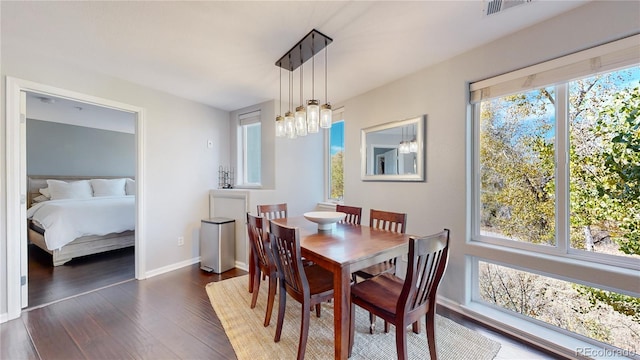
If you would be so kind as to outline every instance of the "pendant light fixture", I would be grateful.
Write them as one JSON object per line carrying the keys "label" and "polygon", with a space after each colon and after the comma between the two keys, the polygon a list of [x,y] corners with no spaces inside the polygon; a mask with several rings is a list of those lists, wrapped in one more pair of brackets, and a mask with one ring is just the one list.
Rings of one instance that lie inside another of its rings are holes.
{"label": "pendant light fixture", "polygon": [[[330,128],[332,119],[331,112],[331,106],[328,101],[327,80],[327,57],[326,47],[334,40],[314,29],[310,32],[289,51],[276,62],[276,66],[289,71],[289,110],[285,114],[283,122],[282,121],[285,136],[292,139],[300,136],[305,136],[309,133],[315,133],[319,132],[319,128]],[[319,102],[315,97],[315,56],[325,48],[325,104],[319,107]],[[304,78],[303,65],[308,59],[312,59],[311,92],[311,99],[306,101],[306,109],[304,101]],[[300,103],[295,109],[295,115],[292,111],[294,91],[293,86],[293,73],[296,68],[300,68],[299,74],[300,78]],[[276,136],[282,136],[278,129],[280,114],[276,119]]]}
{"label": "pendant light fixture", "polygon": [[291,71],[289,74],[289,110],[285,114],[285,130],[287,138],[292,139],[297,138],[297,134],[295,128],[294,114],[291,112],[291,108],[293,101],[292,95],[293,79],[293,74]]}
{"label": "pendant light fixture", "polygon": [[325,104],[322,105],[320,112],[320,128],[330,128],[332,124],[332,111],[331,106],[328,100],[328,76],[327,72],[328,64],[328,57],[326,45],[325,43]]}

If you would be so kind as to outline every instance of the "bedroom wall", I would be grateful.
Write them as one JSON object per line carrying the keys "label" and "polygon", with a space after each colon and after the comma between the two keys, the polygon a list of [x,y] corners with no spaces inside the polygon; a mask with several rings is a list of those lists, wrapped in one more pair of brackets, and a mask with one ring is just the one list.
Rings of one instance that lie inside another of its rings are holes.
{"label": "bedroom wall", "polygon": [[[143,108],[145,119],[144,132],[138,135],[144,140],[143,156],[144,176],[143,191],[146,198],[143,205],[146,249],[146,268],[148,272],[190,261],[198,256],[198,233],[201,219],[208,217],[208,190],[217,185],[217,164],[229,162],[229,113],[207,106],[85,69],[82,64],[71,64],[58,61],[54,55],[44,56],[25,44],[12,43],[10,34],[3,33],[1,47],[1,108],[5,109],[5,97],[6,75],[111,100]],[[5,127],[6,123],[5,112],[2,111],[0,127],[0,163],[1,215],[0,249],[2,256],[0,263],[0,315],[7,313],[6,270],[6,190]],[[185,246],[177,246],[178,236],[184,236]],[[212,149],[207,148],[207,140],[212,140],[214,145]]]}
{"label": "bedroom wall", "polygon": [[[352,164],[345,167],[345,204],[364,207],[363,223],[368,223],[368,209],[375,208],[408,213],[407,232],[414,234],[432,234],[446,227],[451,229],[451,250],[449,266],[439,293],[457,304],[465,304],[470,286],[466,281],[466,253],[509,262],[526,261],[527,265],[545,271],[559,271],[562,266],[531,257],[527,258],[469,243],[467,204],[468,151],[470,146],[468,94],[469,83],[545,61],[637,33],[640,27],[637,15],[640,11],[640,3],[624,1],[591,2],[565,14],[413,74],[351,99],[345,102],[345,164]],[[360,180],[360,129],[395,120],[426,114],[426,183],[364,182]],[[582,274],[587,279],[603,278],[592,270]]]}
{"label": "bedroom wall", "polygon": [[26,123],[27,169],[27,175],[56,175],[115,176],[134,176],[136,171],[136,158],[135,135],[127,133],[97,129],[87,127],[64,124],[38,120],[28,118]]}

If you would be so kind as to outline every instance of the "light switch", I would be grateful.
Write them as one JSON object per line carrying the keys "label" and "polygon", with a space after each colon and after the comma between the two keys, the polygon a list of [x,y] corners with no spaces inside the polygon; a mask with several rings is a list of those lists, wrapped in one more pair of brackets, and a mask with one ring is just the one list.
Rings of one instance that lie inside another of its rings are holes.
{"label": "light switch", "polygon": [[212,148],[213,146],[213,142],[212,140],[208,140],[207,142],[207,146],[208,148]]}

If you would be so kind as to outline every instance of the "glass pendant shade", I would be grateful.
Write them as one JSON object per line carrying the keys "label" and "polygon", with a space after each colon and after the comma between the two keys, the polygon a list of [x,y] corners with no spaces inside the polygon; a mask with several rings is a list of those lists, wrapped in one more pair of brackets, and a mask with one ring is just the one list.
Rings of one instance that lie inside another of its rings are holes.
{"label": "glass pendant shade", "polygon": [[401,154],[405,154],[409,153],[409,143],[405,141],[401,141],[399,145],[398,152]]}
{"label": "glass pendant shade", "polygon": [[275,127],[276,137],[283,137],[286,135],[284,118],[282,116],[278,115],[276,118],[276,122]]}
{"label": "glass pendant shade", "polygon": [[307,124],[309,133],[317,133],[319,130],[319,111],[320,113],[318,102],[317,100],[308,100],[307,105]]}
{"label": "glass pendant shade", "polygon": [[409,152],[412,153],[417,153],[418,149],[418,144],[416,140],[415,139],[409,142]]}
{"label": "glass pendant shade", "polygon": [[322,105],[320,111],[320,127],[323,128],[331,128],[332,122],[332,112],[331,105],[327,103],[327,104]]}
{"label": "glass pendant shade", "polygon": [[307,134],[306,112],[304,106],[300,106],[296,108],[295,117],[295,128],[298,136],[306,136]]}
{"label": "glass pendant shade", "polygon": [[294,114],[289,111],[285,113],[284,124],[285,130],[285,134],[288,138],[293,139],[297,137],[297,135],[295,127]]}

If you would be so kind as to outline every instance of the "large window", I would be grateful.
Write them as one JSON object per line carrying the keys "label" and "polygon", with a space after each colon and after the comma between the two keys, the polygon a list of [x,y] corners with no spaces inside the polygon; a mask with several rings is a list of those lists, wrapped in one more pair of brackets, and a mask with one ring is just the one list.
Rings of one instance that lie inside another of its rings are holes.
{"label": "large window", "polygon": [[238,140],[238,162],[239,174],[238,185],[245,186],[261,186],[261,134],[260,111],[256,111],[248,114],[243,114],[239,116]]}
{"label": "large window", "polygon": [[[516,248],[528,257],[552,256],[593,270],[594,275],[605,266],[619,273],[640,274],[640,48],[637,36],[495,78],[472,84],[470,96],[473,108],[474,148],[472,240],[507,248]],[[475,258],[474,273],[476,284],[474,298],[506,310],[515,312],[633,353],[639,351],[634,346],[640,339],[640,301],[637,285],[586,279],[575,281],[558,266],[552,273],[545,269],[530,270],[513,263],[516,269]],[[602,283],[601,287],[584,286],[589,283]]]}
{"label": "large window", "polygon": [[342,118],[342,112],[334,112],[333,116],[338,119],[333,122],[332,126],[329,132],[328,149],[328,201],[341,202],[344,196],[344,121]]}

